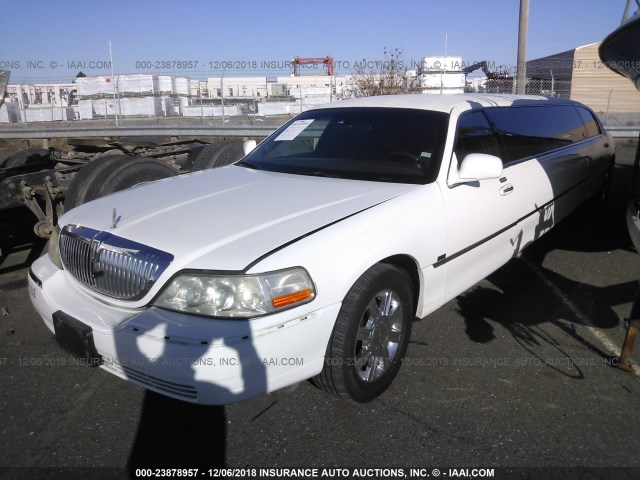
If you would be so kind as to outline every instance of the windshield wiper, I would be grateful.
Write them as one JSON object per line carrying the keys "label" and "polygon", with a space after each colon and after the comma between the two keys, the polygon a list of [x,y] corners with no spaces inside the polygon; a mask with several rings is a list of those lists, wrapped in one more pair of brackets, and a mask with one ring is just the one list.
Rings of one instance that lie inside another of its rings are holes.
{"label": "windshield wiper", "polygon": [[324,171],[318,171],[299,170],[292,172],[292,173],[304,175],[321,177],[330,178],[342,178],[340,175],[336,174],[328,173]]}
{"label": "windshield wiper", "polygon": [[257,164],[247,161],[243,160],[241,161],[236,163],[236,165],[238,165],[257,170],[262,170],[262,167]]}

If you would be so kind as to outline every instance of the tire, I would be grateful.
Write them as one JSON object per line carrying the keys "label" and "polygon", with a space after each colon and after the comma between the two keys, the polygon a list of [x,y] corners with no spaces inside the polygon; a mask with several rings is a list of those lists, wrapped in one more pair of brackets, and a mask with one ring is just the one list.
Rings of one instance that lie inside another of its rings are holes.
{"label": "tire", "polygon": [[312,380],[318,387],[343,399],[349,399],[359,402],[367,402],[373,400],[387,389],[397,374],[409,342],[413,317],[413,307],[411,281],[406,272],[394,266],[378,263],[365,272],[350,289],[343,302],[328,346],[323,371]]}
{"label": "tire", "polygon": [[155,159],[122,155],[115,155],[95,159],[84,166],[73,179],[65,196],[65,212],[94,199],[128,188],[137,184],[169,177],[177,175],[177,171],[169,165]]}
{"label": "tire", "polygon": [[218,142],[205,146],[193,161],[193,171],[215,168],[231,164],[244,157],[243,142],[239,141],[225,141]]}
{"label": "tire", "polygon": [[121,158],[131,159],[135,157],[120,155],[112,155],[99,158],[91,161],[82,167],[82,168],[74,177],[65,195],[64,205],[66,212],[86,202],[95,197],[95,193],[90,193],[99,187],[99,179],[105,171],[111,167],[112,163]]}
{"label": "tire", "polygon": [[29,148],[16,153],[10,156],[0,163],[0,168],[10,168],[28,165],[43,164],[50,163],[49,153],[50,153],[48,149],[33,148]]}
{"label": "tire", "polygon": [[178,171],[169,165],[156,159],[141,157],[126,162],[114,163],[113,168],[108,171],[97,193],[97,198],[119,191],[130,188],[139,184],[171,177],[178,175]]}

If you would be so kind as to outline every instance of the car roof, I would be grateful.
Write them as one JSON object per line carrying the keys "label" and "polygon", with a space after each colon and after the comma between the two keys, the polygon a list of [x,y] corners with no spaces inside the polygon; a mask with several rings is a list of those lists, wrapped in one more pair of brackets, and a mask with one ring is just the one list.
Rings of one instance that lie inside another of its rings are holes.
{"label": "car roof", "polygon": [[481,94],[404,94],[402,95],[388,95],[356,98],[343,100],[320,106],[318,108],[376,107],[385,108],[404,108],[428,110],[433,111],[450,112],[456,107],[471,109],[495,106],[504,106],[561,105],[573,105],[577,103],[570,100],[539,96],[527,95]]}

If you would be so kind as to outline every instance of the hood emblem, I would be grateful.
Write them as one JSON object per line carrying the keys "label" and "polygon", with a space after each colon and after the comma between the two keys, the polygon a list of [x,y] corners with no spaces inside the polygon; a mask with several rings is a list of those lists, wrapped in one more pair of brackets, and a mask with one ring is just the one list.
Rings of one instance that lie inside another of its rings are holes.
{"label": "hood emblem", "polygon": [[112,215],[112,225],[111,229],[115,229],[117,226],[117,225],[121,218],[121,216],[117,216],[116,208],[113,208]]}

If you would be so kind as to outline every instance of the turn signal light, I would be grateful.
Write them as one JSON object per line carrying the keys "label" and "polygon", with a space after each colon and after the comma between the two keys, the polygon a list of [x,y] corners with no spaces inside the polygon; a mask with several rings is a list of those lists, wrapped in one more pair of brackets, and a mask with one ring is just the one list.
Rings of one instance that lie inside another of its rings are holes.
{"label": "turn signal light", "polygon": [[312,289],[306,289],[297,292],[273,298],[272,301],[272,306],[275,308],[279,308],[299,302],[307,299],[312,296]]}

